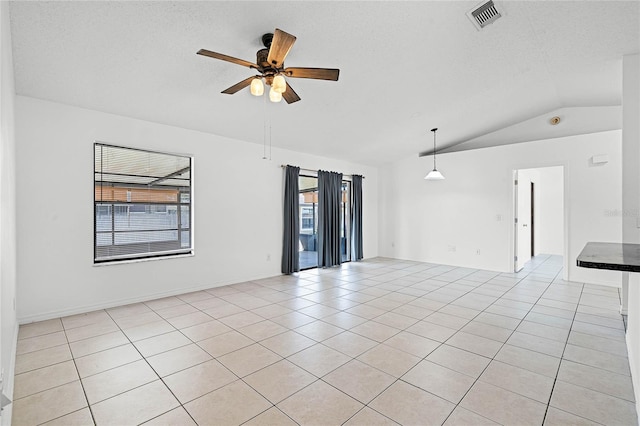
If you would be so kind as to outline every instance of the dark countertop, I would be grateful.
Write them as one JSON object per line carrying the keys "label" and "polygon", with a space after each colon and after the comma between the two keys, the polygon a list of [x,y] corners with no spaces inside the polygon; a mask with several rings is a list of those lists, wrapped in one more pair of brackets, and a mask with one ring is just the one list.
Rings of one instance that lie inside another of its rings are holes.
{"label": "dark countertop", "polygon": [[622,271],[631,272],[640,272],[640,244],[614,243],[588,242],[577,258],[577,266],[581,267]]}

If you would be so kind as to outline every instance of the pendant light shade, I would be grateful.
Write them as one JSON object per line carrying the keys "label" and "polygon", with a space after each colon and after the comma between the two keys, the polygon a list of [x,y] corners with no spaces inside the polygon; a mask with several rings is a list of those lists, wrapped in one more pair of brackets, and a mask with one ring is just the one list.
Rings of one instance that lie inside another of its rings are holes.
{"label": "pendant light shade", "polygon": [[433,160],[434,165],[433,166],[433,170],[428,173],[425,177],[424,179],[427,180],[443,180],[445,179],[443,175],[437,170],[436,165],[436,134],[437,128],[430,129],[433,133],[434,137]]}
{"label": "pendant light shade", "polygon": [[262,96],[264,92],[264,86],[261,78],[254,78],[251,83],[250,90],[252,95],[257,96]]}
{"label": "pendant light shade", "polygon": [[272,86],[269,92],[269,98],[271,102],[280,102],[282,99],[282,94],[276,91],[273,86]]}
{"label": "pendant light shade", "polygon": [[434,169],[427,174],[424,179],[429,180],[442,180],[446,179],[444,177],[438,170]]}
{"label": "pendant light shade", "polygon": [[277,92],[281,94],[285,92],[287,87],[285,79],[280,73],[273,78],[272,89]]}

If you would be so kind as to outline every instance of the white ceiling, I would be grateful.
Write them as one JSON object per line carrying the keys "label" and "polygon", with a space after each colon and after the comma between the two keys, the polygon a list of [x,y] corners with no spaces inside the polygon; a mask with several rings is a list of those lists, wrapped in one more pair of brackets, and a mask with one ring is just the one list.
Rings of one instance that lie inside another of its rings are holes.
{"label": "white ceiling", "polygon": [[[10,4],[16,93],[77,106],[216,134],[262,144],[265,115],[271,121],[273,146],[375,165],[427,151],[432,145],[431,127],[438,127],[438,147],[461,144],[454,150],[559,136],[570,126],[583,133],[595,132],[585,114],[589,107],[613,107],[621,104],[621,57],[640,50],[640,1],[495,1],[505,16],[478,32],[465,14],[480,2],[473,1],[423,2],[380,1],[218,2],[103,2],[22,2]],[[230,97],[219,92],[253,74],[248,68],[196,55],[203,48],[252,61],[261,45],[260,36],[277,27],[298,37],[286,61],[287,66],[341,68],[339,82],[288,79],[303,101],[289,105],[266,103],[244,90]],[[546,118],[563,113],[563,123],[550,129]],[[619,118],[608,112],[614,121],[598,124],[595,128],[619,127]]]}

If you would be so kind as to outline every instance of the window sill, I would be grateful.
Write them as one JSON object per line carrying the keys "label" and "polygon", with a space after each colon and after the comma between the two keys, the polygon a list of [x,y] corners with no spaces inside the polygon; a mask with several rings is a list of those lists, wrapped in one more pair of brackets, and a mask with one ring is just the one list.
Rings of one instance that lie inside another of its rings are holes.
{"label": "window sill", "polygon": [[194,252],[188,253],[171,255],[152,257],[141,258],[135,259],[129,259],[106,261],[97,263],[93,262],[93,267],[99,267],[115,265],[123,264],[136,263],[151,261],[155,261],[171,259],[182,258],[186,258],[195,256]]}

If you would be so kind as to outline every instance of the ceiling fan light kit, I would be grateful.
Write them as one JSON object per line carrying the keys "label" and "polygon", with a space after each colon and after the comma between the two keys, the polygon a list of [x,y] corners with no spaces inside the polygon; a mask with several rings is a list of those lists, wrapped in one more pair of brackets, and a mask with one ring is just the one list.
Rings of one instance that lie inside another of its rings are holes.
{"label": "ceiling fan light kit", "polygon": [[200,49],[197,54],[233,63],[257,70],[261,75],[248,78],[226,89],[221,93],[234,94],[250,85],[251,94],[255,96],[262,96],[264,92],[264,84],[270,85],[269,98],[272,102],[280,102],[283,97],[288,104],[299,101],[300,97],[287,82],[285,77],[337,81],[339,76],[339,69],[290,67],[284,68],[284,61],[295,41],[296,37],[276,28],[274,33],[263,34],[262,39],[265,48],[259,50],[256,55],[256,63],[251,62],[204,49]]}

